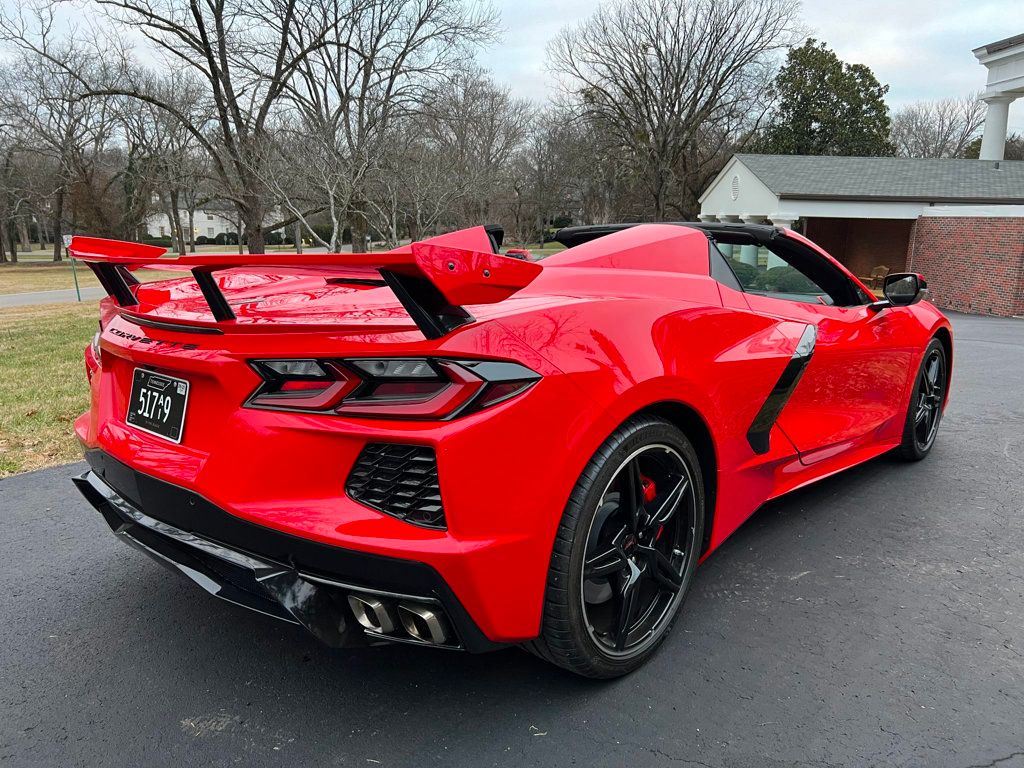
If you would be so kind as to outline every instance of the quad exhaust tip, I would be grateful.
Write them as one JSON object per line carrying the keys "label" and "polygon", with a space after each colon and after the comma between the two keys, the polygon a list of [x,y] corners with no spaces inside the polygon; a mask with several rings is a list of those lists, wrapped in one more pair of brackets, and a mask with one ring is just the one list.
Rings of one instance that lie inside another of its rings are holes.
{"label": "quad exhaust tip", "polygon": [[369,596],[363,597],[350,594],[347,599],[356,620],[362,627],[375,633],[387,635],[394,633],[398,623],[393,607],[389,604]]}
{"label": "quad exhaust tip", "polygon": [[347,601],[358,624],[366,630],[375,634],[392,636],[400,634],[400,629],[413,640],[432,645],[443,645],[449,642],[451,635],[446,618],[441,612],[426,606],[410,602],[403,602],[395,606],[392,602],[367,595],[348,594]]}
{"label": "quad exhaust tip", "polygon": [[401,603],[398,608],[399,616],[403,627],[410,636],[420,641],[436,645],[447,643],[449,633],[446,620],[442,614],[425,606],[411,603]]}

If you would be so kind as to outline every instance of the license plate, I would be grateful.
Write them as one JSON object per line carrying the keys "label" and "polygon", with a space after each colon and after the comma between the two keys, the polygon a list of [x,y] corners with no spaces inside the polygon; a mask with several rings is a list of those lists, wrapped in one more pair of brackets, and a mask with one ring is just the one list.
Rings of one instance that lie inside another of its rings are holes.
{"label": "license plate", "polygon": [[185,414],[189,391],[189,381],[138,368],[134,371],[129,405],[126,419],[127,423],[141,430],[159,436],[177,443],[181,442]]}

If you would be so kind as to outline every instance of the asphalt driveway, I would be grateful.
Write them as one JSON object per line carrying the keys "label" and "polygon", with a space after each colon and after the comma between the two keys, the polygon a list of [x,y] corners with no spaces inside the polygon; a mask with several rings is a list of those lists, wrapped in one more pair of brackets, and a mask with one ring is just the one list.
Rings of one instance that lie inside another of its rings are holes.
{"label": "asphalt driveway", "polygon": [[682,618],[653,662],[628,678],[607,684],[579,680],[515,649],[481,656],[399,647],[351,652],[325,649],[296,629],[217,601],[116,540],[67,481],[80,464],[0,480],[0,763],[13,766],[376,765],[725,766],[1024,766],[1024,321],[983,319],[956,316],[953,399],[931,458],[913,466],[880,459],[763,508],[701,568]]}

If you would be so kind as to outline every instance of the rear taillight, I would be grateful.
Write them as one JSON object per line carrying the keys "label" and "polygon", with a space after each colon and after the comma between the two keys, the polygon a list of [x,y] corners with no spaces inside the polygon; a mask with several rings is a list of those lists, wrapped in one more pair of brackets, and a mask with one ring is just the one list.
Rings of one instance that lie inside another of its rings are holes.
{"label": "rear taillight", "polygon": [[523,392],[540,378],[537,373],[517,363],[502,361],[451,360],[434,358],[359,358],[342,360],[320,359],[264,360],[251,361],[252,366],[264,381],[245,404],[251,407],[307,411],[364,417],[444,420],[495,405]]}
{"label": "rear taillight", "polygon": [[345,370],[328,362],[308,359],[304,360],[275,360],[255,361],[251,364],[264,381],[248,401],[249,405],[274,408],[308,410],[314,411],[327,409],[339,401],[359,385],[358,379],[347,374]]}
{"label": "rear taillight", "polygon": [[102,332],[102,323],[99,329],[94,335],[85,351],[85,366],[88,380],[91,382],[95,374],[101,366],[101,355],[100,340]]}

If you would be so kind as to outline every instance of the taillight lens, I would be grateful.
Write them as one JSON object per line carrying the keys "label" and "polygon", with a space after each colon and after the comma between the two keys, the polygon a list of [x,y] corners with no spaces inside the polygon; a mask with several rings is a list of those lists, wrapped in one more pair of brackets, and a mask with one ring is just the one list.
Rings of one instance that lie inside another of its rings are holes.
{"label": "taillight lens", "polygon": [[264,381],[247,402],[248,406],[288,410],[298,410],[366,417],[443,420],[495,405],[523,392],[540,378],[537,373],[517,363],[502,361],[457,361],[433,358],[361,358],[344,360],[257,360],[250,363]]}
{"label": "taillight lens", "polygon": [[339,401],[359,385],[359,379],[347,374],[345,370],[332,364],[310,359],[302,360],[269,360],[253,361],[252,365],[264,382],[250,398],[248,404],[257,406],[286,409],[310,410],[315,411],[324,409]]}

